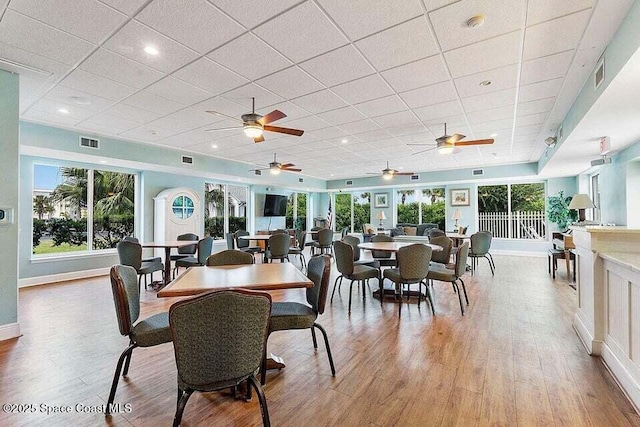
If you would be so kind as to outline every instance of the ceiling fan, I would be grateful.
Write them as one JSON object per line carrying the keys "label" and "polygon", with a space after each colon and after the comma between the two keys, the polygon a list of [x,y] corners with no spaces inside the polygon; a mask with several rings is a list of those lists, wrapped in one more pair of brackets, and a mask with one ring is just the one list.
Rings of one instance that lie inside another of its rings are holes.
{"label": "ceiling fan", "polygon": [[262,168],[252,169],[249,171],[254,171],[256,175],[261,175],[261,170],[269,170],[272,175],[278,175],[281,171],[294,172],[301,172],[302,170],[298,168],[294,168],[295,164],[291,163],[287,163],[283,164],[277,161],[275,152],[274,154],[274,158],[273,162],[270,162],[268,167]]}
{"label": "ceiling fan", "polygon": [[[494,139],[486,139],[466,141],[460,141],[466,136],[457,133],[453,135],[447,135],[447,126],[445,122],[444,127],[444,135],[436,139],[436,145],[430,148],[418,152],[412,153],[415,155],[436,149],[438,149],[439,154],[449,154],[453,152],[456,147],[479,145],[494,144]],[[433,144],[416,143],[410,144],[410,146],[418,146],[431,145]]]}
{"label": "ceiling fan", "polygon": [[[386,164],[386,168],[382,170],[382,178],[385,180],[390,180],[395,176],[410,176],[415,174],[412,172],[399,172],[399,171],[395,169],[391,169],[389,166],[389,162],[387,160]],[[378,175],[381,173],[367,173],[369,174],[374,175]]]}
{"label": "ceiling fan", "polygon": [[275,110],[263,116],[255,113],[255,98],[252,98],[252,112],[242,115],[240,119],[217,112],[213,111],[207,111],[207,113],[223,116],[237,121],[241,121],[243,125],[239,126],[206,130],[207,132],[222,131],[242,128],[246,136],[253,138],[254,142],[257,143],[264,141],[263,132],[266,131],[280,133],[297,136],[302,136],[304,132],[303,130],[273,126],[268,124],[283,118],[288,117],[282,111]]}

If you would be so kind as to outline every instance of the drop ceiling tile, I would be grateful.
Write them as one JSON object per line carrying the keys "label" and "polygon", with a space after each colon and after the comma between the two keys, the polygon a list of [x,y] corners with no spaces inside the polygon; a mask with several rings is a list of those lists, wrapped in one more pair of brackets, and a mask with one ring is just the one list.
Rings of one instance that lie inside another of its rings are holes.
{"label": "drop ceiling tile", "polygon": [[411,108],[416,108],[452,100],[457,99],[457,93],[451,81],[443,82],[399,94],[400,96]]}
{"label": "drop ceiling tile", "polygon": [[[478,95],[509,88],[515,87],[517,83],[518,69],[518,65],[512,65],[464,77],[458,78],[454,81],[461,98]],[[486,87],[479,84],[484,81],[489,81],[492,83]]]}
{"label": "drop ceiling tile", "polygon": [[159,128],[155,128],[151,127],[145,125],[140,127],[135,128],[122,133],[121,134],[122,137],[152,142],[158,141],[162,139],[167,138],[178,132],[172,132],[172,131]]}
{"label": "drop ceiling tile", "polygon": [[203,112],[208,111],[212,111],[222,113],[219,115],[212,115],[216,121],[221,121],[225,119],[221,114],[228,116],[235,117],[239,120],[241,115],[251,112],[251,103],[244,99],[233,101],[224,98],[220,96],[216,96],[216,97],[208,99],[191,107]]}
{"label": "drop ceiling tile", "polygon": [[347,103],[345,102],[329,90],[322,90],[315,93],[303,96],[290,101],[312,113],[316,114],[347,106]]}
{"label": "drop ceiling tile", "polygon": [[80,126],[89,125],[95,125],[105,127],[109,127],[116,131],[120,132],[137,127],[139,123],[135,121],[121,118],[102,113],[93,116],[87,119],[80,124]]}
{"label": "drop ceiling tile", "polygon": [[243,33],[244,29],[205,0],[155,0],[146,7],[137,15],[136,19],[179,42],[202,54],[206,53]]}
{"label": "drop ceiling tile", "polygon": [[[441,47],[445,51],[468,45],[519,29],[524,23],[526,1],[522,0],[511,0],[507,7],[502,0],[464,0],[430,13],[429,14],[433,27]],[[466,27],[467,20],[477,15],[483,15],[485,19],[484,25],[474,28]]]}
{"label": "drop ceiling tile", "polygon": [[264,108],[267,106],[282,102],[285,100],[283,98],[255,84],[251,83],[232,90],[223,94],[222,96],[237,103],[247,106],[247,112],[251,111],[251,104],[252,106],[251,98],[254,97],[256,110]]}
{"label": "drop ceiling tile", "polygon": [[587,25],[590,15],[590,10],[584,10],[584,11],[526,28],[523,59],[527,60],[561,52],[568,50],[577,48],[580,40]]}
{"label": "drop ceiling tile", "polygon": [[556,78],[563,77],[567,74],[575,51],[568,51],[557,54],[522,62],[521,83],[523,85]]}
{"label": "drop ceiling tile", "polygon": [[552,109],[556,99],[557,98],[553,97],[534,101],[521,103],[518,104],[517,115],[520,116],[528,115],[538,113],[546,112]]}
{"label": "drop ceiling tile", "polygon": [[412,112],[407,110],[408,111],[402,111],[374,118],[373,121],[379,125],[384,128],[388,128],[411,124],[415,124],[419,122],[416,116]]}
{"label": "drop ceiling tile", "polygon": [[74,69],[60,84],[60,85],[116,101],[129,96],[136,92],[136,89],[97,75],[78,69]]}
{"label": "drop ceiling tile", "polygon": [[331,139],[336,138],[341,138],[346,137],[349,142],[352,138],[346,136],[349,134],[341,129],[332,125],[331,127],[320,128],[310,132],[306,132],[305,135],[309,135],[313,136],[319,140]]}
{"label": "drop ceiling tile", "polygon": [[343,124],[339,126],[339,128],[351,134],[355,135],[366,132],[380,129],[380,127],[374,122],[368,119],[364,120]]}
{"label": "drop ceiling tile", "polygon": [[87,110],[97,112],[103,110],[113,104],[113,101],[111,100],[59,85],[49,91],[44,98],[72,105],[77,105],[82,108]]}
{"label": "drop ceiling tile", "polygon": [[492,121],[503,119],[513,119],[515,110],[514,105],[509,105],[507,106],[501,107],[493,109],[487,109],[466,114],[471,125]]}
{"label": "drop ceiling tile", "polygon": [[42,71],[42,73],[34,72],[27,73],[25,72],[21,73],[21,83],[26,78],[43,82],[50,78],[57,79],[69,70],[70,66],[34,53],[0,42],[0,58],[29,66]]}
{"label": "drop ceiling tile", "polygon": [[288,101],[270,105],[267,107],[265,107],[265,111],[269,111],[278,110],[286,114],[286,117],[274,123],[274,125],[283,125],[289,121],[298,119],[310,116],[310,113],[294,104]]}
{"label": "drop ceiling tile", "polygon": [[516,95],[516,87],[508,89],[470,97],[462,98],[462,103],[466,112],[480,111],[486,108],[496,108],[508,105],[514,104]]}
{"label": "drop ceiling tile", "polygon": [[83,1],[82,6],[78,8],[78,2],[73,0],[40,1],[36,2],[29,0],[12,0],[9,8],[45,23],[53,27],[93,43],[97,43],[101,41],[114,31],[126,20],[126,16],[95,0]]}
{"label": "drop ceiling tile", "polygon": [[558,95],[564,79],[561,78],[549,80],[522,86],[521,85],[518,100],[521,102],[526,102],[550,97],[554,97]]}
{"label": "drop ceiling tile", "polygon": [[254,33],[293,61],[300,62],[331,50],[347,43],[346,39],[334,26],[313,2],[305,2],[254,29]]}
{"label": "drop ceiling tile", "polygon": [[[385,139],[389,139],[393,136],[390,133],[383,129],[379,129],[372,130],[358,134],[357,137],[360,141],[365,142],[369,142],[381,140]],[[348,137],[351,139],[352,137]],[[347,144],[350,145],[351,143]]]}
{"label": "drop ceiling tile", "polygon": [[496,130],[501,129],[509,128],[513,126],[513,119],[502,119],[500,120],[490,121],[478,124],[471,125],[474,132],[492,132]]}
{"label": "drop ceiling tile", "polygon": [[259,0],[255,0],[238,2],[237,0],[210,0],[212,2],[241,23],[248,28],[252,28],[261,23],[281,13],[297,3],[300,3],[301,0],[271,0],[267,2]]}
{"label": "drop ceiling tile", "polygon": [[44,111],[36,110],[32,108],[27,111],[21,115],[21,119],[24,119],[37,122],[42,123],[57,125],[61,125],[74,126],[81,120],[76,117],[73,117],[69,115],[65,116],[60,116],[60,114],[51,113]]}
{"label": "drop ceiling tile", "polygon": [[380,76],[376,75],[373,75],[339,85],[332,88],[332,91],[349,103],[354,104],[367,101],[374,99],[379,98],[393,94],[393,90],[388,86]]}
{"label": "drop ceiling tile", "polygon": [[[180,122],[191,127],[188,129],[208,127],[219,121],[212,115],[193,108],[187,108],[170,114],[162,118],[161,121],[173,122],[171,121]],[[159,125],[159,127],[167,127]]]}
{"label": "drop ceiling tile", "polygon": [[185,105],[189,105],[198,103],[213,96],[213,94],[183,81],[170,76],[169,76],[149,86],[145,90],[156,95],[172,100]]}
{"label": "drop ceiling tile", "polygon": [[121,103],[119,103],[105,110],[104,113],[112,116],[135,121],[142,124],[155,120],[160,117],[160,114],[151,112],[146,110],[134,107]]}
{"label": "drop ceiling tile", "polygon": [[[286,122],[286,127],[304,130],[305,132],[309,131],[310,132],[319,129],[328,128],[331,124],[318,117],[312,116],[307,117],[301,118],[293,120]],[[306,134],[301,137],[290,136],[289,138],[298,142],[306,140],[307,135]],[[286,138],[288,137],[282,136]]]}
{"label": "drop ceiling tile", "polygon": [[415,123],[411,123],[398,126],[394,127],[386,128],[386,131],[390,134],[395,137],[407,136],[412,134],[424,132],[425,128],[422,123],[417,122]]}
{"label": "drop ceiling tile", "polygon": [[462,115],[456,115],[452,116],[439,117],[435,119],[429,120],[424,120],[423,122],[433,134],[433,135],[440,136],[444,134],[444,124],[446,123],[449,130],[454,129],[458,129],[464,126],[467,126],[467,121],[466,116]]}
{"label": "drop ceiling tile", "polygon": [[354,105],[355,109],[356,108],[368,117],[374,117],[386,114],[389,114],[407,109],[406,105],[403,102],[397,95],[391,95],[386,97],[380,98],[374,100],[368,101]]}
{"label": "drop ceiling tile", "polygon": [[347,45],[304,62],[300,64],[301,67],[327,86],[333,86],[342,83],[360,78],[374,73],[375,71],[352,45]]}
{"label": "drop ceiling tile", "polygon": [[444,55],[452,75],[455,78],[518,63],[521,55],[520,49],[521,31],[515,31],[510,33],[447,52]]}
{"label": "drop ceiling tile", "polygon": [[132,17],[134,13],[138,11],[143,4],[147,2],[147,0],[100,0],[101,2],[106,4]]}
{"label": "drop ceiling tile", "polygon": [[319,0],[321,5],[353,41],[385,29],[405,21],[423,14],[420,1],[416,0],[405,1],[400,8],[396,3],[385,0],[353,0],[349,1],[335,0]]}
{"label": "drop ceiling tile", "polygon": [[95,48],[93,44],[22,15],[11,10],[7,9],[0,22],[0,40],[6,44],[65,64],[74,65],[91,52]]}
{"label": "drop ceiling tile", "polygon": [[80,65],[80,69],[139,89],[144,87],[163,77],[163,73],[114,53],[104,49],[99,49]]}
{"label": "drop ceiling tile", "polygon": [[553,0],[537,0],[533,1],[529,1],[527,16],[527,26],[533,25],[538,23],[556,18],[576,12],[585,9],[592,8],[595,0],[565,0],[561,2]]}
{"label": "drop ceiling tile", "polygon": [[434,55],[439,52],[424,17],[419,17],[356,42],[356,45],[378,70],[386,70],[413,61]]}
{"label": "drop ceiling tile", "polygon": [[[106,42],[103,46],[108,49],[132,60],[139,62],[157,70],[167,73],[171,72],[196,59],[199,55],[194,51],[183,46],[169,38],[134,20],[132,20]],[[160,54],[154,55],[148,54],[143,50],[147,47],[152,47],[158,50]]]}
{"label": "drop ceiling tile", "polygon": [[214,94],[219,94],[248,83],[247,79],[229,70],[206,58],[201,58],[172,74],[173,76],[185,82],[189,83]]}
{"label": "drop ceiling tile", "polygon": [[[95,114],[93,111],[82,108],[81,106],[75,105],[69,102],[62,102],[43,98],[39,100],[31,106],[30,110],[40,111],[51,116],[52,119],[58,118],[62,121],[69,122],[73,121],[77,122],[85,119]],[[58,111],[63,108],[69,112],[67,115]]]}
{"label": "drop ceiling tile", "polygon": [[520,127],[523,126],[538,125],[542,125],[545,121],[545,120],[549,113],[543,112],[544,113],[539,113],[528,115],[519,116],[516,120],[516,126]]}
{"label": "drop ceiling tile", "polygon": [[434,56],[413,62],[382,72],[382,75],[393,88],[397,92],[403,92],[420,87],[430,85],[448,80],[449,76],[446,68],[440,55],[434,55]]}
{"label": "drop ceiling tile", "polygon": [[256,81],[256,83],[280,95],[287,99],[291,99],[317,91],[326,87],[297,67],[294,66],[275,73]]}
{"label": "drop ceiling tile", "polygon": [[360,120],[367,119],[364,115],[353,107],[350,106],[342,108],[319,114],[318,116],[324,120],[334,125],[339,125]]}
{"label": "drop ceiling tile", "polygon": [[413,110],[422,121],[430,121],[441,118],[463,114],[462,107],[458,101],[450,101],[446,102],[432,105],[418,108]]}
{"label": "drop ceiling tile", "polygon": [[150,111],[158,114],[165,115],[186,107],[184,105],[179,103],[156,95],[146,91],[141,91],[122,101],[123,104]]}
{"label": "drop ceiling tile", "polygon": [[538,124],[530,126],[517,126],[515,131],[515,135],[536,135],[540,133],[542,129],[542,126]]}

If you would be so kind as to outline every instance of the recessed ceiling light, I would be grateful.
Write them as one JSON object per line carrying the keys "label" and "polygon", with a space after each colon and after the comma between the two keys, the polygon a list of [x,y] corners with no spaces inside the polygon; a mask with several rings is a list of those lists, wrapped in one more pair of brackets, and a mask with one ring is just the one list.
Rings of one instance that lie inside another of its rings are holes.
{"label": "recessed ceiling light", "polygon": [[212,143],[211,148],[216,149],[219,147],[217,146],[219,145],[213,144]]}
{"label": "recessed ceiling light", "polygon": [[68,98],[74,103],[80,105],[90,105],[91,103],[92,102],[88,99],[83,97],[77,96],[72,96]]}
{"label": "recessed ceiling light", "polygon": [[158,55],[159,53],[159,52],[155,47],[151,46],[146,46],[144,49],[145,52],[150,55]]}
{"label": "recessed ceiling light", "polygon": [[492,133],[490,136],[493,138],[498,136],[498,134],[496,133]]}
{"label": "recessed ceiling light", "polygon": [[64,108],[60,108],[59,110],[58,108],[58,112],[64,114],[69,114],[70,112],[70,111]]}
{"label": "recessed ceiling light", "polygon": [[403,166],[399,166],[398,169],[401,170],[405,168]]}
{"label": "recessed ceiling light", "polygon": [[331,175],[330,173],[330,176],[334,176],[336,175],[332,173]]}
{"label": "recessed ceiling light", "polygon": [[488,80],[487,80],[480,82],[479,85],[482,86],[488,86],[492,84],[492,82]]}
{"label": "recessed ceiling light", "polygon": [[107,161],[105,160],[100,160],[99,162],[102,164],[107,164]]}
{"label": "recessed ceiling light", "polygon": [[480,14],[472,17],[467,20],[466,25],[470,28],[475,28],[479,27],[483,25],[485,21],[485,19],[484,15]]}
{"label": "recessed ceiling light", "polygon": [[342,138],[341,143],[345,144],[348,143],[348,140],[346,139],[343,139]]}

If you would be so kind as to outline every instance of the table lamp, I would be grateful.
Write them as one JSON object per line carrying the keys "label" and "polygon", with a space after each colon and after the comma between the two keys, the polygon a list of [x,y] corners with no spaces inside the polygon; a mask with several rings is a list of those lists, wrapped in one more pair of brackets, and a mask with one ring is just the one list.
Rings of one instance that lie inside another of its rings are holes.
{"label": "table lamp", "polygon": [[382,221],[387,219],[385,214],[384,211],[379,211],[376,216],[376,217],[379,221],[379,228],[381,229],[383,228]]}
{"label": "table lamp", "polygon": [[579,222],[585,222],[585,209],[590,209],[595,207],[588,194],[575,194],[572,199],[568,207],[569,209],[573,209],[578,210],[579,216]]}
{"label": "table lamp", "polygon": [[458,230],[459,227],[458,222],[461,218],[462,220],[462,215],[459,209],[456,209],[453,214],[451,218],[455,220],[454,229],[457,230]]}

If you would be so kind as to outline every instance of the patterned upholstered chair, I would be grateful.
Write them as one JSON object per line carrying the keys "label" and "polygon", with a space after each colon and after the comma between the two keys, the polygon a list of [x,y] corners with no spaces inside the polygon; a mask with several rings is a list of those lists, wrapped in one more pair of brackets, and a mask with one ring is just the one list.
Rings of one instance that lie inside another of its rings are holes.
{"label": "patterned upholstered chair", "polygon": [[262,248],[258,246],[250,246],[250,241],[245,239],[241,239],[240,237],[249,235],[249,232],[245,230],[239,230],[234,233],[236,248],[239,250],[247,252],[254,254],[263,252]]}
{"label": "patterned upholstered chair", "polygon": [[[396,267],[396,259],[392,257],[392,253],[385,251],[377,251],[373,250],[372,255],[373,259],[379,262],[380,267]],[[383,234],[375,235],[371,238],[371,243],[380,242],[392,242],[395,240],[391,237]]]}
{"label": "patterned upholstered chair", "polygon": [[303,269],[306,267],[306,261],[304,251],[306,244],[306,232],[303,230],[296,230],[296,241],[297,245],[289,248],[289,255],[298,255],[300,258]]}
{"label": "patterned upholstered chair", "polygon": [[469,243],[466,242],[460,246],[456,255],[456,260],[454,269],[447,268],[443,265],[435,264],[429,270],[427,278],[430,280],[436,280],[440,281],[451,282],[454,289],[458,295],[462,314],[464,316],[464,309],[457,281],[459,280],[462,286],[467,306],[469,302],[464,282],[462,278],[466,271],[466,266],[469,249]]}
{"label": "patterned upholstered chair", "polygon": [[283,232],[276,233],[270,236],[268,242],[268,246],[265,252],[265,261],[270,262],[275,259],[279,259],[283,263],[285,259],[290,262],[288,255],[291,241],[290,235],[285,231]]}
{"label": "patterned upholstered chair", "polygon": [[[307,305],[296,302],[273,302],[269,333],[277,331],[299,329],[311,329],[314,348],[318,348],[315,329],[320,330],[323,335],[332,375],[335,376],[335,369],[327,334],[324,328],[316,322],[318,316],[324,312],[328,292],[330,272],[330,257],[326,255],[320,255],[311,258],[308,263],[307,276],[314,284],[312,288],[307,288],[306,293]],[[261,383],[264,384],[266,379],[266,358],[261,372]]]}
{"label": "patterned upholstered chair", "polygon": [[113,296],[120,333],[129,338],[129,346],[123,351],[118,360],[109,395],[106,411],[106,415],[109,415],[111,406],[113,404],[121,372],[123,377],[127,377],[133,350],[137,347],[149,347],[170,342],[172,340],[169,328],[168,313],[158,313],[136,323],[140,314],[140,294],[136,271],[132,266],[116,265],[111,268],[110,277]]}
{"label": "patterned upholstered chair", "polygon": [[205,266],[207,258],[211,255],[213,242],[213,237],[208,236],[198,241],[197,246],[197,256],[192,256],[180,259],[175,262],[175,266],[174,273],[178,270],[179,267],[186,267],[184,268],[199,266]]}
{"label": "patterned upholstered chair", "polygon": [[[160,257],[154,257],[156,256],[152,257],[142,258],[142,262],[145,263],[158,262],[162,262],[162,258]],[[139,239],[136,238],[131,236],[126,236],[121,240],[123,241],[127,241],[132,242],[139,243]]]}
{"label": "patterned upholstered chair", "polygon": [[431,238],[446,236],[446,234],[444,231],[437,228],[432,228],[428,230],[428,235],[429,239],[433,239]]}
{"label": "patterned upholstered chair", "polygon": [[400,248],[397,253],[397,259],[398,267],[385,270],[383,274],[384,279],[388,279],[392,281],[396,284],[396,290],[399,294],[399,308],[398,315],[401,315],[403,286],[407,285],[407,295],[409,295],[410,289],[410,284],[419,283],[418,292],[418,305],[420,305],[422,285],[426,287],[426,297],[434,315],[435,312],[430,289],[426,281],[429,271],[429,263],[431,259],[432,251],[431,247],[418,243]]}
{"label": "patterned upholstered chair", "polygon": [[233,250],[236,249],[235,244],[235,238],[233,233],[225,233],[225,237],[228,251],[229,250]]}
{"label": "patterned upholstered chair", "polygon": [[357,237],[348,235],[344,237],[343,236],[342,241],[352,246],[354,255],[354,265],[365,265],[379,269],[380,265],[379,261],[373,260],[360,260],[361,255],[361,251],[358,246],[360,243],[360,239]]}
{"label": "patterned upholstered chair", "polygon": [[271,297],[268,293],[243,290],[209,292],[191,299],[180,301],[172,305],[169,312],[169,322],[174,345],[175,357],[178,375],[178,401],[173,426],[179,426],[188,400],[194,391],[209,392],[237,386],[247,380],[247,396],[249,398],[252,386],[257,392],[262,412],[263,426],[270,426],[267,403],[263,390],[255,375],[264,357],[271,310]]}
{"label": "patterned upholstered chair", "polygon": [[495,265],[491,255],[489,252],[491,246],[492,236],[490,232],[486,231],[482,231],[476,233],[471,236],[471,245],[469,253],[469,257],[471,258],[471,271],[474,272],[478,264],[478,258],[485,258],[488,262],[493,276],[495,273]]}
{"label": "patterned upholstered chair", "polygon": [[363,300],[366,297],[364,281],[373,278],[377,278],[380,282],[380,289],[382,293],[382,284],[380,280],[379,272],[376,268],[364,265],[355,265],[354,260],[353,248],[350,244],[340,241],[333,242],[337,268],[340,275],[335,279],[331,300],[332,302],[339,279],[341,284],[343,278],[351,280],[349,294],[348,312],[350,315],[351,309],[353,281],[362,282],[362,286]]}
{"label": "patterned upholstered chair", "polygon": [[330,229],[323,229],[318,232],[318,241],[313,242],[312,249],[312,254],[315,254],[315,249],[319,249],[320,253],[331,253],[333,240],[333,231]]}
{"label": "patterned upholstered chair", "polygon": [[212,255],[207,258],[206,263],[207,266],[241,265],[247,265],[254,264],[255,260],[252,254],[245,252],[237,250],[225,250],[220,252],[219,252]]}
{"label": "patterned upholstered chair", "polygon": [[453,240],[445,236],[439,236],[430,239],[430,243],[443,247],[442,251],[433,252],[431,259],[432,264],[437,263],[446,265],[450,263],[451,256],[453,245]]}
{"label": "patterned upholstered chair", "polygon": [[[171,261],[175,261],[195,255],[197,250],[197,244],[195,243],[192,245],[184,246],[177,249],[178,253],[170,256]],[[198,242],[199,236],[195,234],[190,233],[178,235],[176,240],[181,241],[191,241]]]}
{"label": "patterned upholstered chair", "polygon": [[138,275],[138,284],[139,288],[142,277],[144,275],[145,289],[147,289],[147,274],[151,274],[151,282],[153,282],[153,273],[157,271],[164,273],[164,264],[157,258],[151,258],[151,261],[142,262],[142,248],[140,244],[136,242],[128,240],[123,240],[116,245],[120,264],[130,266],[134,268]]}

